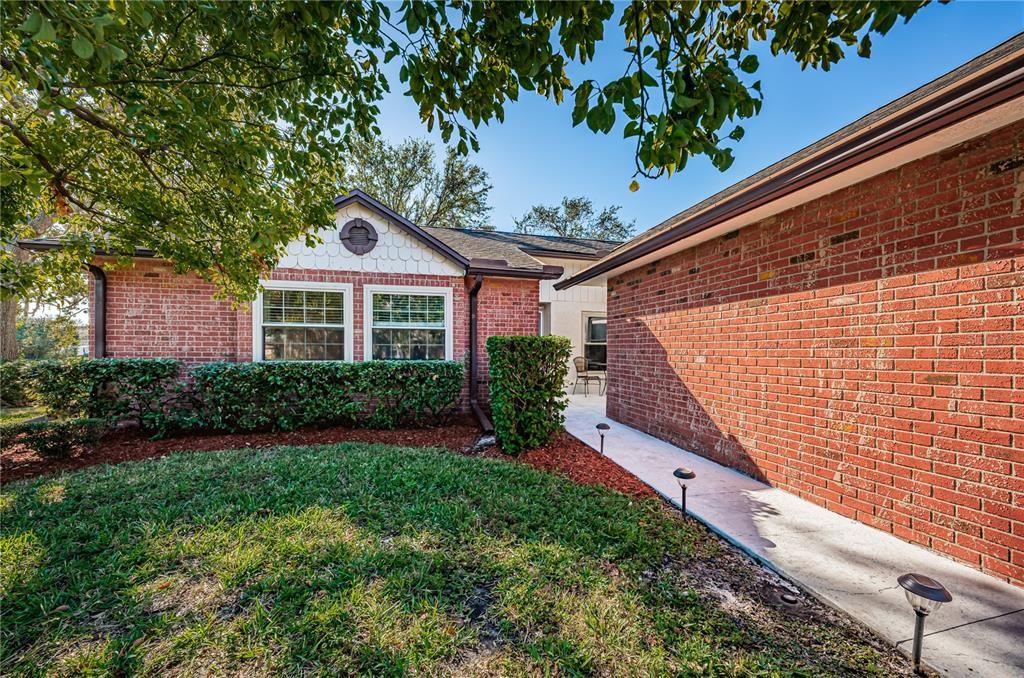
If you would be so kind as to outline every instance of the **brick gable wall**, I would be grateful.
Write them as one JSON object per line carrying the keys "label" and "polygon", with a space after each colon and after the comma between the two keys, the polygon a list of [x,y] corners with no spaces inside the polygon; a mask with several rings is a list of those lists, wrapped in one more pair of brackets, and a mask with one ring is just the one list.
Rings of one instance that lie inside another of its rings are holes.
{"label": "brick gable wall", "polygon": [[[110,357],[170,357],[191,364],[214,361],[250,361],[252,357],[252,315],[247,305],[235,310],[229,301],[215,299],[216,287],[193,275],[177,275],[165,261],[137,260],[132,266],[107,271],[107,352]],[[463,360],[468,350],[468,290],[464,277],[420,274],[377,273],[278,268],[270,275],[273,280],[315,282],[351,283],[353,287],[353,355],[357,361],[364,357],[363,324],[364,285],[389,285],[447,287],[453,290],[453,359]],[[486,397],[487,371],[486,338],[494,334],[536,334],[539,285],[537,281],[487,278],[480,292],[478,337],[481,353],[481,396]],[[468,383],[462,398],[468,397]]]}
{"label": "brick gable wall", "polygon": [[1017,584],[1024,584],[1024,175],[1024,122],[912,163],[612,279],[609,284],[609,416],[755,476],[841,514],[934,549]]}
{"label": "brick gable wall", "polygon": [[486,349],[486,341],[488,337],[498,335],[534,335],[538,333],[539,315],[539,282],[530,280],[521,280],[486,278],[478,294],[478,346],[480,347],[479,378],[481,399],[486,400],[489,380],[489,361]]}

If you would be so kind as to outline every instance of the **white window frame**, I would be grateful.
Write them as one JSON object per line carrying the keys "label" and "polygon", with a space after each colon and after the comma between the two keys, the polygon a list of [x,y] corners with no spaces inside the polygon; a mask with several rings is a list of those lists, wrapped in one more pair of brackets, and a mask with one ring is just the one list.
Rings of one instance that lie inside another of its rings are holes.
{"label": "white window frame", "polygon": [[376,293],[444,296],[445,324],[445,360],[454,360],[453,339],[453,293],[452,288],[439,286],[393,285],[363,285],[363,361],[373,360],[372,340],[373,320],[372,296]]}
{"label": "white window frame", "polygon": [[343,292],[343,313],[345,337],[344,342],[344,360],[349,362],[353,361],[354,346],[353,285],[349,283],[337,283],[306,281],[260,280],[260,290],[252,305],[252,315],[253,323],[252,338],[253,362],[259,362],[264,360],[263,333],[263,293],[264,289],[285,290],[309,290],[339,292]]}
{"label": "white window frame", "polygon": [[605,342],[593,342],[589,341],[589,325],[591,320],[605,320],[606,330],[607,333],[607,313],[595,311],[591,312],[583,311],[582,336],[581,348],[583,357],[587,356],[586,349],[588,345],[604,345],[606,348],[606,360],[605,367],[607,370],[607,335]]}

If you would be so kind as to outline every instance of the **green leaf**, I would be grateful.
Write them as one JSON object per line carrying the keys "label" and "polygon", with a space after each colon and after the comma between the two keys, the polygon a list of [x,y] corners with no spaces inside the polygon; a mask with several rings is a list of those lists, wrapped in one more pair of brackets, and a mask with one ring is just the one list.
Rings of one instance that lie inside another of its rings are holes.
{"label": "green leaf", "polygon": [[858,56],[865,58],[870,57],[872,45],[869,33],[865,34],[857,49]]}
{"label": "green leaf", "polygon": [[757,71],[759,64],[756,55],[750,54],[745,57],[739,64],[741,69],[746,73],[751,74]]}
{"label": "green leaf", "polygon": [[578,104],[573,108],[572,117],[572,123],[574,127],[577,126],[586,118],[588,109],[585,100],[582,104]]}
{"label": "green leaf", "polygon": [[701,103],[701,100],[697,99],[681,94],[677,94],[673,99],[673,104],[675,108],[682,110],[686,110],[694,107]]}
{"label": "green leaf", "polygon": [[52,42],[56,41],[56,32],[51,22],[47,18],[43,18],[40,23],[39,29],[32,38],[33,41],[38,42]]}
{"label": "green leaf", "polygon": [[77,56],[82,59],[88,59],[92,57],[94,50],[92,43],[84,37],[79,35],[72,40],[72,49]]}
{"label": "green leaf", "polygon": [[27,34],[34,34],[39,30],[42,19],[40,12],[33,12],[22,24],[19,28],[20,31]]}

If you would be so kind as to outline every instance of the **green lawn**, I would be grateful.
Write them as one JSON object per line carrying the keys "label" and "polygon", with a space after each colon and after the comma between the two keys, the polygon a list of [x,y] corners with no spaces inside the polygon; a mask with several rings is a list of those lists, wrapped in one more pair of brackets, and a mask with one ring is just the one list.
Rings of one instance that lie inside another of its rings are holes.
{"label": "green lawn", "polygon": [[697,573],[724,567],[751,567],[728,553],[701,528],[678,520],[652,499],[643,502],[506,461],[460,457],[449,452],[356,444],[185,454],[10,484],[1,494],[2,674],[372,674],[781,675],[892,671],[892,657],[855,638],[840,624],[824,624],[708,593]]}
{"label": "green lawn", "polygon": [[18,408],[0,409],[0,424],[17,424],[38,417],[46,415],[46,409],[42,407],[24,407]]}

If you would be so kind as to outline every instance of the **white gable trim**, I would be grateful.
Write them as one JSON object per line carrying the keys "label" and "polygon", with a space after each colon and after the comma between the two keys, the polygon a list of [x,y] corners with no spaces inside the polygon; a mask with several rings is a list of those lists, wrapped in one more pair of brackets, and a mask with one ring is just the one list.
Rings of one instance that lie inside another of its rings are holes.
{"label": "white gable trim", "polygon": [[[438,251],[419,241],[405,227],[375,210],[354,201],[336,210],[334,224],[317,232],[322,242],[310,248],[300,239],[289,243],[284,256],[277,263],[277,268],[309,270],[340,271],[359,273],[390,273],[404,275],[434,275],[452,277],[465,275],[464,267]],[[357,255],[348,250],[341,241],[341,230],[347,222],[357,218],[367,221],[377,233],[378,239],[375,247],[368,253]]]}

